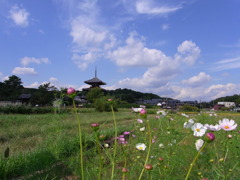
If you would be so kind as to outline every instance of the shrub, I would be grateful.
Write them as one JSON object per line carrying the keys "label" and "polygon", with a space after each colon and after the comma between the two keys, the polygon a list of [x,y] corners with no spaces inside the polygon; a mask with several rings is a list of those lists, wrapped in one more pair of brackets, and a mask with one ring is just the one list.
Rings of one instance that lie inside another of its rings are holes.
{"label": "shrub", "polygon": [[[94,103],[95,110],[101,112],[107,111],[107,112],[111,111],[111,107],[108,101],[108,99],[109,99],[111,98],[104,96],[106,97],[102,97],[95,100]],[[113,109],[114,111],[118,111],[117,108],[117,104],[115,101],[112,103]]]}
{"label": "shrub", "polygon": [[196,107],[192,106],[188,104],[186,104],[184,105],[179,108],[181,112],[182,111],[195,112],[199,112],[199,109]]}

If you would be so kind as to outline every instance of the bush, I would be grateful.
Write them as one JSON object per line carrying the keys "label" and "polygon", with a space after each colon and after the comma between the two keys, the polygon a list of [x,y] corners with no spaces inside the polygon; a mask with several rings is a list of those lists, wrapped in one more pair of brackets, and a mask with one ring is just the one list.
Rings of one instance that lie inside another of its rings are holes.
{"label": "bush", "polygon": [[181,111],[194,112],[199,112],[199,109],[196,107],[192,106],[188,104],[186,104],[182,106],[178,109]]}
{"label": "bush", "polygon": [[[107,112],[111,111],[111,107],[109,101],[108,103],[108,99],[109,99],[111,98],[104,96],[106,97],[103,97],[99,98],[94,101],[94,106],[96,110],[97,111],[102,112],[107,111]],[[114,100],[112,103],[113,109],[114,111],[118,111],[117,108],[117,104]]]}
{"label": "bush", "polygon": [[[0,113],[7,114],[39,114],[52,113],[54,112],[54,108],[52,107],[37,107],[25,106],[21,105],[23,106],[8,106],[0,107]],[[63,111],[66,112],[66,110]]]}

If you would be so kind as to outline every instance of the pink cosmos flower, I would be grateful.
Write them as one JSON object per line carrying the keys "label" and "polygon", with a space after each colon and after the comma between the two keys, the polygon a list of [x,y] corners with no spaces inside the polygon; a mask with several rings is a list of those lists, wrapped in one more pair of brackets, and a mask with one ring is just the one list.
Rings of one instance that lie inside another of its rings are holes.
{"label": "pink cosmos flower", "polygon": [[237,126],[237,123],[236,125],[234,120],[230,120],[225,118],[224,119],[219,121],[219,124],[223,130],[228,131],[235,130]]}
{"label": "pink cosmos flower", "polygon": [[141,119],[137,119],[138,124],[139,123],[143,123],[143,120]]}
{"label": "pink cosmos flower", "polygon": [[77,91],[75,89],[70,87],[70,88],[67,89],[67,94],[70,95],[75,93]]}
{"label": "pink cosmos flower", "polygon": [[144,115],[148,112],[144,109],[140,110],[140,115]]}
{"label": "pink cosmos flower", "polygon": [[131,133],[127,131],[122,134],[126,135],[129,135]]}

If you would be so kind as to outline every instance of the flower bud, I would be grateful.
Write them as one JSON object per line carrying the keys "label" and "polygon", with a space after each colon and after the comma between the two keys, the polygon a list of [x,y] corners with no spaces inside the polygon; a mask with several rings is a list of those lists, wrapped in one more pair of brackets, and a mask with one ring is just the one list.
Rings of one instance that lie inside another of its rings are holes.
{"label": "flower bud", "polygon": [[70,95],[75,93],[77,91],[75,89],[70,87],[70,88],[67,89],[67,94]]}
{"label": "flower bud", "polygon": [[150,164],[147,164],[143,167],[147,170],[152,170],[153,168],[154,167]]}
{"label": "flower bud", "polygon": [[161,162],[165,161],[164,160],[164,158],[160,157],[157,159]]}
{"label": "flower bud", "polygon": [[232,135],[230,134],[229,133],[227,137],[230,139],[232,138]]}
{"label": "flower bud", "polygon": [[122,172],[125,173],[129,172],[128,171],[128,169],[124,167],[123,169],[122,167]]}
{"label": "flower bud", "polygon": [[97,131],[99,128],[99,124],[98,123],[94,123],[92,124],[91,125],[91,126],[93,130],[93,131]]}
{"label": "flower bud", "polygon": [[215,135],[212,133],[206,133],[206,138],[208,142],[211,142],[215,140]]}

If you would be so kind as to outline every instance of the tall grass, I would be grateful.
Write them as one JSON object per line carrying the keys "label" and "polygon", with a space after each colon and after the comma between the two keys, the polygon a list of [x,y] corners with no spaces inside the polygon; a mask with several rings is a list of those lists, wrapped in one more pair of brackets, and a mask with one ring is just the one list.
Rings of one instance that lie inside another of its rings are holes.
{"label": "tall grass", "polygon": [[[67,114],[19,115],[0,115],[0,179],[22,178],[23,179],[49,179],[74,178],[78,179],[80,174],[79,167],[79,144],[77,135],[78,129],[74,113]],[[157,115],[152,112],[147,118],[149,124],[150,130],[148,130],[148,125],[146,120],[141,124],[137,122],[137,119],[142,117],[136,116],[125,109],[114,114],[116,118],[118,136],[127,131],[132,132],[124,137],[128,143],[124,144],[117,143],[116,148],[116,154],[114,162],[114,179],[138,179],[145,163],[153,165],[153,170],[144,170],[140,179],[185,179],[189,166],[198,152],[195,148],[196,137],[194,137],[191,130],[183,128],[183,123],[190,118],[194,118],[196,122],[212,124],[216,124],[221,119],[227,117],[233,119],[239,124],[240,118],[237,114],[226,114],[210,117],[209,114],[190,114],[191,117],[187,118],[175,113],[168,116],[162,116],[158,119],[154,117]],[[99,148],[98,144],[100,143],[101,161],[102,165],[101,176],[102,179],[110,179],[112,172],[112,157],[114,150],[115,131],[113,128],[113,121],[111,112],[98,113],[93,111],[85,111],[78,114],[80,115],[83,131],[83,149],[84,153],[85,179],[98,179],[99,175]],[[215,133],[216,138],[214,142],[206,146],[195,163],[189,175],[189,179],[200,179],[204,177],[211,179],[230,179],[234,180],[240,178],[240,169],[239,158],[240,152],[238,127],[236,131],[228,132],[220,131]],[[147,149],[144,151],[140,151],[134,146],[138,143],[145,143],[149,147],[149,136],[152,142],[147,162],[145,162],[148,155]],[[97,133],[98,141],[90,126],[93,123],[100,123],[100,128]],[[9,157],[4,157],[4,153],[9,146]],[[127,172],[122,172],[123,167],[127,168]],[[145,131],[139,131],[141,127],[145,127]],[[232,134],[232,139],[226,136]],[[174,120],[169,120],[169,116]]]}

